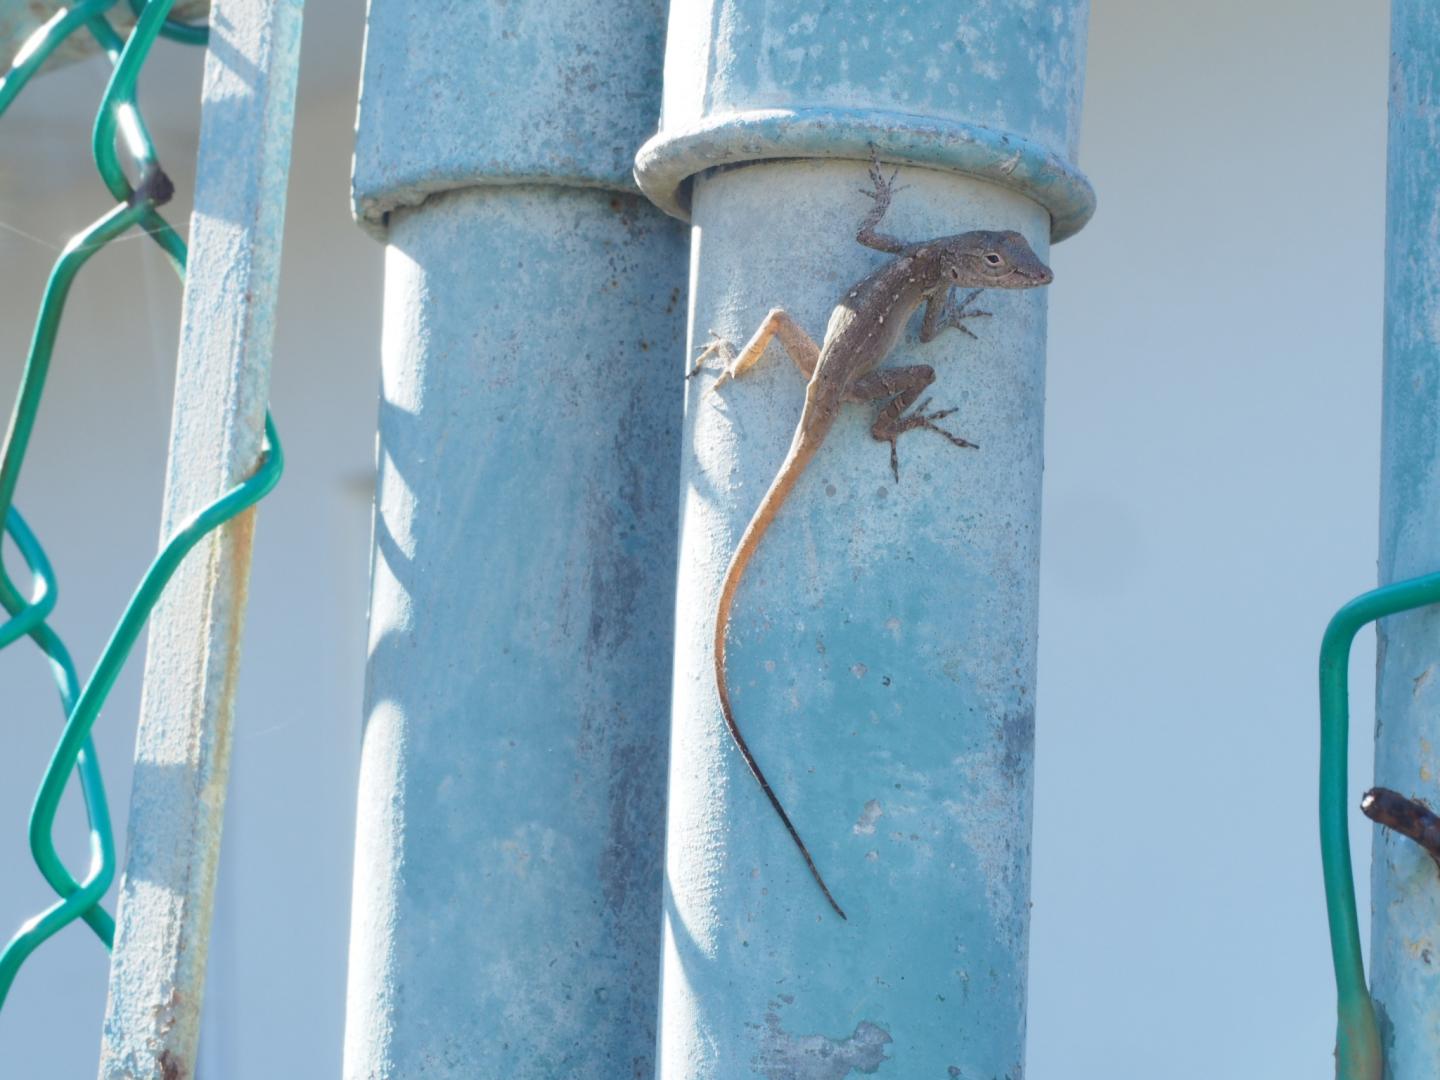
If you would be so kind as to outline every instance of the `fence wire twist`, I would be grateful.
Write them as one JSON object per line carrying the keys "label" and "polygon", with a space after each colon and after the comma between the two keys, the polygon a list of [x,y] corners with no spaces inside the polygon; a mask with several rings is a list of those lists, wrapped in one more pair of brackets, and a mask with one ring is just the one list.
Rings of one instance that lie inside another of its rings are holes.
{"label": "fence wire twist", "polygon": [[[64,641],[49,624],[56,600],[56,576],[41,544],[13,504],[14,493],[35,421],[69,291],[78,273],[97,251],[134,227],[142,230],[161,247],[183,283],[187,251],[183,240],[158,211],[174,191],[160,164],[136,99],[138,77],[157,35],[202,46],[208,40],[207,28],[170,19],[171,0],[127,0],[139,18],[127,39],[110,24],[106,14],[123,0],[86,0],[59,11],[24,44],[0,83],[0,118],[61,42],[81,30],[92,37],[112,63],[112,73],[97,112],[91,148],[99,176],[118,205],[69,241],[53,268],[43,294],[10,425],[0,450],[0,517],[31,578],[28,598],[0,564],[0,602],[10,619],[0,625],[0,650],[28,636],[48,660],[66,721],[34,802],[29,823],[29,842],[38,870],[59,899],[26,921],[0,952],[0,1008],[24,962],[40,945],[72,921],[83,919],[108,949],[113,944],[114,920],[100,902],[114,879],[116,861],[112,829],[100,768],[89,733],[162,591],[187,553],[208,533],[254,504],[273,488],[283,470],[283,451],[268,412],[261,456],[249,478],[187,520],[166,540],[132,595],[89,678],[82,686]],[[52,831],[59,802],[72,769],[78,777],[89,822],[90,865],[83,879],[77,879],[57,854]],[[136,179],[132,185],[116,148],[119,135]]]}

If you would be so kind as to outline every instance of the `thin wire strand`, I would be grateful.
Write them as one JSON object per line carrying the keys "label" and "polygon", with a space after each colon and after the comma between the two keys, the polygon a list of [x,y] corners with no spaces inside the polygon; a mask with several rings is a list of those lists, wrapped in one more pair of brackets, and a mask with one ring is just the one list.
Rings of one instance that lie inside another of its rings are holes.
{"label": "thin wire strand", "polygon": [[57,253],[63,250],[63,246],[52,243],[18,228],[0,219],[0,229],[34,243],[49,250]]}

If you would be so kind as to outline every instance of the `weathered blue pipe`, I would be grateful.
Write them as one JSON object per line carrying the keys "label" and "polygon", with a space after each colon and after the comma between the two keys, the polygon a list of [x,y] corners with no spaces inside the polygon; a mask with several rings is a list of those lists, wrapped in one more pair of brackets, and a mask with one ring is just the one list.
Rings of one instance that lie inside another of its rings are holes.
{"label": "weathered blue pipe", "polygon": [[[728,646],[731,693],[739,725],[849,917],[835,916],[725,732],[714,684],[711,633],[721,578],[735,544],[785,454],[801,408],[804,382],[777,346],[756,371],[707,395],[714,372],[691,380],[684,433],[659,1056],[662,1080],[824,1080],[870,1073],[920,1078],[1017,1078],[1023,1074],[1046,296],[1042,291],[984,294],[976,342],[952,331],[926,346],[910,331],[890,363],[935,365],[932,408],[959,406],[946,423],[982,448],[964,451],[923,430],[900,439],[900,483],[892,481],[887,447],[868,435],[874,409],[853,407],[834,428],[764,541],[738,596]],[[853,239],[867,208],[866,157],[910,164],[884,230],[913,241],[974,228],[1018,228],[1040,254],[1090,217],[1094,197],[1074,165],[1088,6],[1083,2],[974,4],[699,0],[671,5],[663,128],[637,155],[637,179],[657,205],[693,220],[690,347],[703,345],[711,328],[738,346],[772,306],[783,306],[818,339],[840,294],[884,258]]]}
{"label": "weathered blue pipe", "polygon": [[659,0],[520,0],[442,4],[373,0],[370,9],[354,182],[357,215],[388,244],[366,724],[363,741],[344,1076],[616,1080],[652,1073],[674,574],[680,386],[668,364],[683,344],[685,231],[635,194],[628,164],[657,117],[665,11]]}
{"label": "weathered blue pipe", "polygon": [[[1426,0],[1392,0],[1386,247],[1385,348],[1379,574],[1382,584],[1440,571],[1440,284],[1440,144],[1435,135],[1440,109],[1440,9]],[[1409,840],[1377,828],[1372,865],[1372,989],[1388,1080],[1431,1080],[1440,1073],[1440,874],[1428,855]],[[1440,806],[1440,611],[1431,606],[1378,622],[1376,783]]]}

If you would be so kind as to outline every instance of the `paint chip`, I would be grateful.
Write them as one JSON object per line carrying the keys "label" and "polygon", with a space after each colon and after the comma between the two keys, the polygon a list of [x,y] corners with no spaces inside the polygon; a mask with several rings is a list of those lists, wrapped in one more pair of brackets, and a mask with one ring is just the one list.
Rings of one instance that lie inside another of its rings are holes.
{"label": "paint chip", "polygon": [[878,800],[872,799],[866,802],[852,830],[854,835],[873,835],[876,831],[876,823],[883,814],[883,807]]}
{"label": "paint chip", "polygon": [[890,1059],[883,1049],[894,1041],[885,1029],[868,1020],[859,1020],[849,1038],[834,1038],[818,1034],[798,1035],[784,1031],[777,1010],[773,1008],[765,1014],[765,1033],[759,1052],[752,1060],[753,1070],[769,1080],[845,1080],[853,1074],[873,1075]]}

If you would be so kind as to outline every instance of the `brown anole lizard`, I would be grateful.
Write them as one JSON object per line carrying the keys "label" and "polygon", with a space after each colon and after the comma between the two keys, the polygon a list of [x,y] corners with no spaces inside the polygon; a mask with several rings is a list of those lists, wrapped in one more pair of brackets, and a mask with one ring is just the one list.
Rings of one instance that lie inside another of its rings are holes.
{"label": "brown anole lizard", "polygon": [[[707,358],[718,353],[728,361],[711,390],[751,369],[775,336],[808,381],[804,405],[789,451],[736,547],[724,577],[716,614],[714,645],[715,680],[724,719],[738,751],[784,825],[829,904],[842,919],[847,918],[826,885],[807,848],[753,756],[734,719],[726,676],[726,641],[734,599],[744,573],[764,535],[847,402],[885,401],[870,430],[874,439],[890,443],[890,465],[898,483],[897,438],[908,431],[923,427],[939,433],[959,448],[978,448],[936,424],[955,409],[925,413],[929,398],[907,412],[936,377],[928,364],[878,369],[902,335],[916,308],[925,305],[919,340],[928,343],[949,326],[975,337],[961,320],[990,314],[965,308],[983,288],[1029,288],[1049,284],[1053,275],[1017,231],[970,231],[909,245],[876,229],[890,206],[896,172],[887,181],[875,157],[869,169],[874,203],[855,236],[859,243],[894,256],[851,288],[833,309],[820,347],[783,309],[773,308],[738,354],[718,336],[702,350],[690,374],[697,374]],[[956,286],[973,290],[956,304],[951,293]]]}

